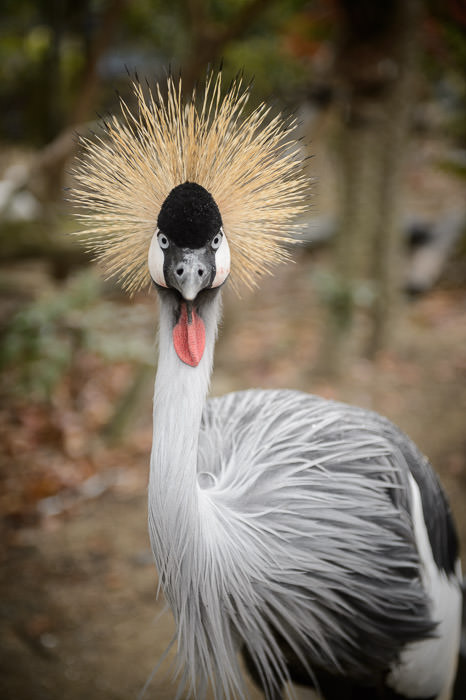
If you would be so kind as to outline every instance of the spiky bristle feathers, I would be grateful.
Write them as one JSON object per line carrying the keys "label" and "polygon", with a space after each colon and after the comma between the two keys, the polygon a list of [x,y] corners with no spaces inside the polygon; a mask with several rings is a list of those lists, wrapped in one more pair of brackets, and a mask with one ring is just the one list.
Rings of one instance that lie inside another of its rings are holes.
{"label": "spiky bristle feathers", "polygon": [[245,115],[249,92],[239,77],[222,97],[221,74],[210,73],[202,95],[193,94],[185,105],[183,98],[181,80],[168,79],[166,97],[159,84],[146,95],[138,81],[132,84],[138,108],[134,114],[124,101],[120,100],[121,114],[119,119],[115,116],[104,123],[104,137],[80,138],[85,150],[74,171],[76,185],[72,190],[71,199],[80,209],[78,217],[83,225],[80,235],[110,276],[116,275],[125,289],[132,294],[150,281],[147,266],[147,254],[162,203],[174,187],[187,181],[198,183],[210,192],[219,208],[232,254],[233,283],[241,281],[250,287],[255,285],[258,277],[289,255],[283,243],[291,241],[299,228],[296,219],[305,209],[310,184],[302,169],[303,157],[292,132],[297,124],[280,116],[270,117],[270,108],[263,104]]}

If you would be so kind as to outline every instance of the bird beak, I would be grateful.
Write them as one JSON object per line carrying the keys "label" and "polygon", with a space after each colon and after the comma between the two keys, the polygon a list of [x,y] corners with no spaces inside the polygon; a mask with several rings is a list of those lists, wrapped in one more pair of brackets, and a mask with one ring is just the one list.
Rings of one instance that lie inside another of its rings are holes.
{"label": "bird beak", "polygon": [[194,300],[200,291],[211,286],[215,276],[215,262],[211,253],[204,248],[196,249],[195,250],[182,248],[177,251],[178,254],[174,254],[171,259],[166,261],[164,268],[164,275],[168,286],[177,289],[186,301],[190,301]]}

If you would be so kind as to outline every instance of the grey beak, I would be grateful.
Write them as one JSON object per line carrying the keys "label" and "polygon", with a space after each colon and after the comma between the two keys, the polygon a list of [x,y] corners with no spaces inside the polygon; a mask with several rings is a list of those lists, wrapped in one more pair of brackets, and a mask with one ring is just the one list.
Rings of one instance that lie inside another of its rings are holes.
{"label": "grey beak", "polygon": [[215,275],[215,258],[204,248],[194,250],[190,249],[179,249],[179,255],[174,255],[171,260],[167,260],[164,271],[165,277],[169,286],[176,288],[186,300],[193,301],[201,290],[211,285]]}

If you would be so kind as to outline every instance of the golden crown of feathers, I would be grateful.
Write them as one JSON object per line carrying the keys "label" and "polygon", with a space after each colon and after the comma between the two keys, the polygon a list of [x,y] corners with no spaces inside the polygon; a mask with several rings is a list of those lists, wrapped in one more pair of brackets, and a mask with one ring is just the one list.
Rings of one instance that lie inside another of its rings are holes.
{"label": "golden crown of feathers", "polygon": [[110,276],[116,275],[125,289],[132,294],[150,281],[147,264],[148,249],[157,225],[157,218],[164,200],[174,187],[187,181],[196,182],[211,193],[220,211],[231,250],[233,281],[239,280],[252,287],[259,276],[289,255],[283,244],[292,240],[299,227],[295,218],[306,209],[305,199],[309,196],[309,180],[302,170],[303,156],[293,132],[297,121],[284,119],[280,114],[270,119],[270,109],[264,103],[245,116],[245,109],[250,92],[239,76],[222,97],[222,75],[211,72],[201,95],[194,90],[188,103],[183,101],[182,81],[168,77],[166,97],[157,83],[154,93],[147,88],[147,96],[138,80],[132,83],[137,103],[137,113],[133,113],[124,100],[120,99],[121,119],[114,116],[104,123],[104,136],[81,137],[83,154],[73,172],[76,184],[71,193],[71,201],[81,209],[78,217],[84,228],[79,233]]}

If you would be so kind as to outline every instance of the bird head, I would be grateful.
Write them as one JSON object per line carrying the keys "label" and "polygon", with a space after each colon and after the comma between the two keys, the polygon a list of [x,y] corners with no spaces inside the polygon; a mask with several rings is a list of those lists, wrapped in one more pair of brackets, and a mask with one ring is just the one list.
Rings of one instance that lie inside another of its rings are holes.
{"label": "bird head", "polygon": [[136,81],[132,84],[138,108],[133,111],[124,101],[120,101],[121,114],[105,120],[101,134],[81,138],[82,152],[74,168],[75,185],[71,190],[71,199],[78,209],[83,228],[78,234],[110,276],[116,277],[127,291],[134,293],[152,281],[159,288],[175,289],[186,301],[193,301],[202,290],[218,288],[227,278],[231,269],[231,283],[237,290],[241,283],[254,288],[261,275],[289,256],[288,243],[294,242],[301,227],[296,218],[308,208],[309,180],[301,167],[305,156],[295,137],[296,121],[272,114],[264,103],[248,112],[247,106],[250,90],[238,76],[224,93],[221,73],[210,72],[203,89],[195,91],[185,101],[181,82],[169,77],[166,86],[156,85],[154,91]]}
{"label": "bird head", "polygon": [[220,287],[230,273],[230,252],[219,209],[212,196],[204,187],[192,182],[186,182],[175,187],[169,194],[163,203],[157,221],[157,227],[150,244],[148,258],[149,270],[152,280],[157,286],[176,289],[186,301],[193,301],[201,290]]}

